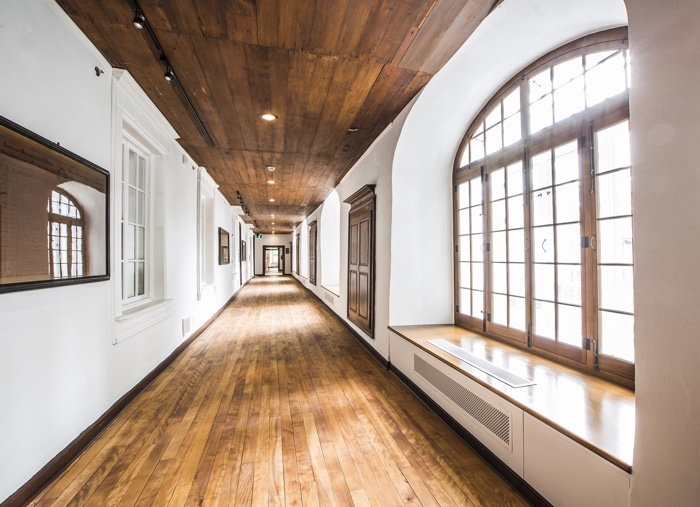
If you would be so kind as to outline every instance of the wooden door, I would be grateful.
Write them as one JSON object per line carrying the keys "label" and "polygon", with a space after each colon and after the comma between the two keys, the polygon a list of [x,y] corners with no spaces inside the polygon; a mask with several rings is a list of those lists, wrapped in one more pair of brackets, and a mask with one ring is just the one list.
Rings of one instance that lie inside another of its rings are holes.
{"label": "wooden door", "polygon": [[301,276],[300,267],[300,243],[301,245],[300,238],[300,234],[296,234],[296,246],[295,257],[296,255],[295,263],[295,267],[296,273],[300,276]]}
{"label": "wooden door", "polygon": [[348,266],[348,318],[372,337],[374,322],[374,257],[375,235],[375,200],[372,186],[366,186],[345,201],[351,204],[349,219]]}

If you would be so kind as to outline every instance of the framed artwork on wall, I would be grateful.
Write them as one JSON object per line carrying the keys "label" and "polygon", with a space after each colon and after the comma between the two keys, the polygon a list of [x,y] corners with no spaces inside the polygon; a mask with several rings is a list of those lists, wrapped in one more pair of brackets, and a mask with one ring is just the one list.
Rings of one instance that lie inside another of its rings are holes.
{"label": "framed artwork on wall", "polygon": [[109,173],[99,166],[32,132],[0,116],[0,293],[108,280],[109,276]]}
{"label": "framed artwork on wall", "polygon": [[219,265],[224,265],[230,263],[229,233],[221,227],[219,229]]}
{"label": "framed artwork on wall", "polygon": [[246,243],[243,239],[241,242],[240,254],[241,262],[243,262],[247,261]]}

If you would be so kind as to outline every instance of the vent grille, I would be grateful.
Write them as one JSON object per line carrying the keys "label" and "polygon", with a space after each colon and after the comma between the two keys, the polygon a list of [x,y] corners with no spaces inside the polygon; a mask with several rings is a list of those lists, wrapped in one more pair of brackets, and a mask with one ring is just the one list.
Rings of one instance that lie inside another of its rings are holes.
{"label": "vent grille", "polygon": [[500,441],[510,448],[511,442],[510,415],[500,410],[446,375],[420,357],[414,354],[414,371],[421,376],[455,403]]}

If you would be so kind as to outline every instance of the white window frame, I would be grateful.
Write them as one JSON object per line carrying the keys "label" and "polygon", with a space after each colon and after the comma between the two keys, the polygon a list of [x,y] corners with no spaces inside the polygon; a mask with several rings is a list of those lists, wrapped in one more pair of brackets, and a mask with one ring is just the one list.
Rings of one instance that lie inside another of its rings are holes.
{"label": "white window frame", "polygon": [[198,271],[198,300],[203,299],[209,292],[215,292],[216,238],[216,221],[215,217],[216,201],[216,191],[218,186],[203,166],[198,168],[198,194],[197,217]]}

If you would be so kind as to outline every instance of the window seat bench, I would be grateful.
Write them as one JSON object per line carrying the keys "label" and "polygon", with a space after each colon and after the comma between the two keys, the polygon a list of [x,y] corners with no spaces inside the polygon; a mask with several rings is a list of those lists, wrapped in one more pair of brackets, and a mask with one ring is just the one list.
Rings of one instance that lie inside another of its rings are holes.
{"label": "window seat bench", "polygon": [[[596,505],[628,505],[635,423],[635,396],[633,391],[489,338],[453,325],[428,325],[424,326],[390,326],[390,360],[392,369],[398,370],[548,501],[556,505],[573,505],[590,495]],[[513,387],[430,342],[444,339],[441,344],[447,348],[455,345],[476,357],[475,365],[484,360],[535,384],[521,387]]]}

